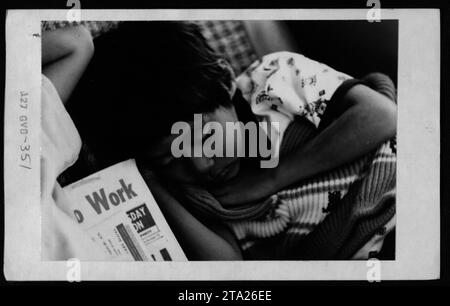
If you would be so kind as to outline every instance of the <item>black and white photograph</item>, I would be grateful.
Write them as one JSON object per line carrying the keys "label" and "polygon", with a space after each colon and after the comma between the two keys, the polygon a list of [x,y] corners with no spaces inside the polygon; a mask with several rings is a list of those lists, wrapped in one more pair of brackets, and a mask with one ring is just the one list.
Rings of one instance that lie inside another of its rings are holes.
{"label": "black and white photograph", "polygon": [[275,279],[281,280],[315,279],[342,280],[426,279],[439,277],[439,191],[439,151],[439,21],[432,10],[395,10],[370,12],[369,8],[358,10],[183,10],[66,10],[8,11],[6,25],[5,188],[5,276],[14,280],[74,280]]}

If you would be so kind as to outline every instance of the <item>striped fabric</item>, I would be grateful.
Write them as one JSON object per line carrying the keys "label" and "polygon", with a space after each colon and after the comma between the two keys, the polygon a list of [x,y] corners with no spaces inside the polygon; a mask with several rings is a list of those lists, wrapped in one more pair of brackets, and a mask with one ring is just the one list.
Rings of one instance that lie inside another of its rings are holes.
{"label": "striped fabric", "polygon": [[[383,144],[374,152],[335,170],[301,183],[296,187],[281,191],[271,197],[271,209],[263,216],[256,219],[227,222],[234,232],[247,259],[366,259],[373,256],[381,250],[385,236],[395,228],[396,145],[396,139],[394,138]],[[316,136],[318,132],[311,123],[302,117],[292,122],[284,134],[283,141],[280,149],[281,155],[286,154]],[[396,102],[395,86],[388,77],[380,73],[372,73],[363,78],[361,82]],[[356,84],[355,80],[350,80],[348,84]]]}
{"label": "striped fabric", "polygon": [[368,84],[371,88],[375,88],[378,92],[384,95],[394,102],[397,102],[396,97],[396,93],[395,86],[392,80],[388,77],[381,73],[370,73],[362,79],[362,81]]}
{"label": "striped fabric", "polygon": [[[395,215],[395,187],[396,149],[395,140],[384,143],[376,150],[353,162],[308,180],[301,181],[295,186],[277,193],[262,202],[226,210],[209,192],[198,187],[183,188],[181,198],[201,214],[225,221],[235,233],[246,259],[328,259],[339,258],[348,259],[384,227]],[[329,122],[335,116],[333,107],[351,86],[362,83],[378,91],[392,99],[395,95],[395,88],[389,78],[382,74],[372,74],[361,80],[353,79],[318,62],[308,59],[301,55],[285,52],[278,52],[266,56],[239,76],[237,82],[245,100],[249,102],[254,113],[273,122],[286,121],[280,130],[281,139],[280,156],[304,144],[321,131],[323,121]],[[327,105],[328,111],[319,116],[315,116],[320,103]],[[297,110],[305,115],[289,116],[289,109]],[[301,86],[301,90],[293,91],[290,86]],[[312,105],[309,109],[301,106]],[[267,97],[264,101],[258,97]]]}
{"label": "striped fabric", "polygon": [[[377,206],[377,202],[387,193],[392,190],[395,185],[396,156],[390,141],[381,145],[374,154],[367,155],[352,163],[326,174],[303,183],[297,187],[281,191],[272,196],[272,207],[270,212],[263,217],[256,220],[229,222],[244,253],[249,258],[259,258],[259,254],[254,254],[253,246],[259,251],[263,240],[282,234],[284,238],[284,249],[278,249],[280,257],[286,256],[291,257],[297,252],[291,250],[302,244],[302,239],[315,230],[328,216],[333,214],[336,207],[339,207],[351,188],[350,187],[358,182],[369,181],[355,193],[348,195],[357,207],[360,197],[365,198],[365,202],[370,208]],[[371,236],[377,235],[377,229],[383,227],[394,215],[395,211],[392,211],[386,221],[375,225],[371,230]],[[372,252],[378,252],[382,245],[377,239],[373,244],[377,243],[375,249],[370,244],[364,247]],[[348,216],[341,219],[345,221],[351,218],[350,212]],[[384,182],[394,182],[394,184],[381,184]],[[346,259],[353,254],[346,254]]]}

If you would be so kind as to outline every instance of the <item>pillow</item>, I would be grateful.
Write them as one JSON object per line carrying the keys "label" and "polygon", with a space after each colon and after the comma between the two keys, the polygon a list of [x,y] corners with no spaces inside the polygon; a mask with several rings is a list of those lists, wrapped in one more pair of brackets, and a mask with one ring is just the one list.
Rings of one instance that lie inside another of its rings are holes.
{"label": "pillow", "polygon": [[201,27],[202,33],[212,48],[217,52],[225,56],[233,68],[236,75],[239,75],[257,59],[257,55],[251,43],[243,23],[242,21],[225,21],[220,20],[216,21],[193,21]]}

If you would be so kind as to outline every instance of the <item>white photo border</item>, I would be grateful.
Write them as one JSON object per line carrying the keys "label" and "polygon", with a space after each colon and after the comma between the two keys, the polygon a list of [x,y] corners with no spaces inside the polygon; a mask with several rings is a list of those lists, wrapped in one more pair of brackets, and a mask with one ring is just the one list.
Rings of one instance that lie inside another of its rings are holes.
{"label": "white photo border", "polygon": [[[398,134],[396,244],[395,261],[380,261],[381,280],[426,279],[439,279],[440,263],[440,120],[440,22],[439,9],[381,9],[381,20],[394,19],[399,20],[398,67]],[[41,261],[40,159],[41,39],[41,20],[65,20],[69,10],[8,10],[6,24],[6,69],[4,157],[5,223],[4,273],[7,280],[66,280],[68,268],[66,261]],[[366,280],[369,269],[367,261],[231,261],[225,262],[203,261],[184,262],[81,262],[81,280]],[[191,9],[181,10],[163,9],[159,10],[81,10],[81,20],[109,21],[120,20],[338,20],[365,20],[369,9]],[[21,91],[29,94],[28,122],[31,149],[31,169],[20,167],[20,146],[23,140],[20,134],[20,117],[25,111],[19,107]]]}

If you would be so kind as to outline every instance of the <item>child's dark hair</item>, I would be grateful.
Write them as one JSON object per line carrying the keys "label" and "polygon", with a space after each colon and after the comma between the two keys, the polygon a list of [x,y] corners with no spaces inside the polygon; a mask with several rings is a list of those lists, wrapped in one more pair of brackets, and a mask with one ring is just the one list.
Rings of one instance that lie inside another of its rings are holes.
{"label": "child's dark hair", "polygon": [[231,106],[229,91],[232,85],[233,73],[229,65],[211,49],[195,24],[182,22],[133,21],[122,23],[117,29],[94,39],[95,50],[94,56],[68,104],[68,109],[74,120],[82,137],[93,151],[111,163],[123,159],[137,156],[147,144],[156,142],[170,132],[171,125],[179,120],[192,121],[194,113],[210,112],[221,106]]}

